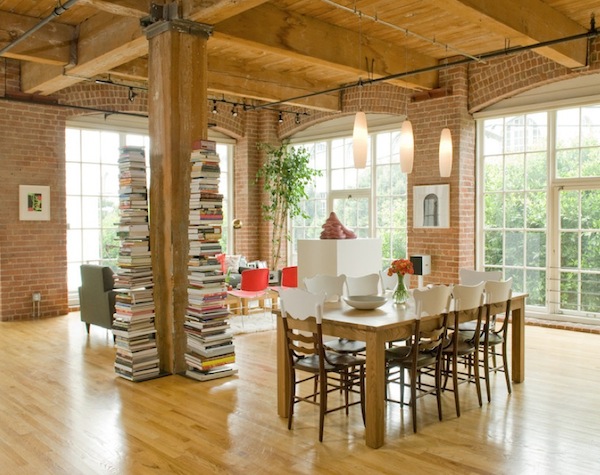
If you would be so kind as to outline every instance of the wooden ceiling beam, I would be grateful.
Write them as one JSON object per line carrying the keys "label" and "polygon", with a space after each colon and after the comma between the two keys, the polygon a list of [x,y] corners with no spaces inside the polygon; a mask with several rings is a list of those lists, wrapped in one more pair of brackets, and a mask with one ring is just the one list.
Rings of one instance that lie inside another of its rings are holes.
{"label": "wooden ceiling beam", "polygon": [[[585,33],[588,31],[578,23],[570,19],[540,0],[460,0],[445,0],[440,6],[468,21],[480,23],[483,27],[498,32],[511,42],[510,46],[529,45]],[[547,47],[534,49],[537,53],[569,68],[578,68],[587,65],[587,43],[585,38],[580,40],[561,43]]]}
{"label": "wooden ceiling beam", "polygon": [[[278,102],[288,98],[311,94],[325,87],[322,83],[316,84],[300,76],[293,76],[273,71],[266,71],[262,68],[256,67],[240,61],[233,61],[227,58],[212,55],[208,59],[208,91],[213,94],[240,97],[240,104],[245,99],[266,102]],[[121,78],[125,81],[142,82],[147,81],[148,67],[147,59],[143,58],[138,59],[113,69],[107,73],[112,78]],[[340,111],[339,93],[335,92],[293,101],[287,104],[323,111]],[[326,85],[334,89],[336,84]]]}
{"label": "wooden ceiling beam", "polygon": [[[72,45],[76,35],[76,29],[72,26],[51,22],[34,32],[29,38],[19,43],[4,53],[4,57],[27,61],[33,61],[49,65],[64,65],[69,63]],[[40,19],[9,13],[3,11],[0,15],[0,48],[3,48],[39,24]]]}
{"label": "wooden ceiling beam", "polygon": [[48,95],[86,79],[94,77],[123,64],[136,59],[147,54],[148,48],[148,42],[140,26],[138,19],[129,17],[116,17],[101,13],[91,18],[81,25],[77,50],[77,63],[60,71],[52,81],[50,75],[58,70],[43,71],[36,67],[24,67],[22,73],[22,82],[24,92]]}
{"label": "wooden ceiling beam", "polygon": [[236,0],[183,0],[182,4],[182,9],[183,17],[197,22],[213,25],[251,9],[268,2],[270,0],[246,0],[242,1]]}
{"label": "wooden ceiling beam", "polygon": [[[387,42],[368,37],[340,27],[305,16],[282,10],[270,4],[266,4],[214,25],[214,37],[222,41],[230,41],[234,44],[257,48],[281,55],[302,60],[347,73],[366,79],[369,74],[374,78],[384,77],[404,71],[411,71],[434,66],[438,63],[436,59],[409,51]],[[417,89],[428,89],[437,87],[437,73],[433,72],[408,77],[394,83]],[[372,71],[367,71],[367,64],[372,67]]]}
{"label": "wooden ceiling beam", "polygon": [[95,8],[96,10],[120,16],[132,17],[140,19],[148,15],[151,1],[145,0],[118,0],[118,2],[102,0],[79,0],[77,5],[86,5]]}

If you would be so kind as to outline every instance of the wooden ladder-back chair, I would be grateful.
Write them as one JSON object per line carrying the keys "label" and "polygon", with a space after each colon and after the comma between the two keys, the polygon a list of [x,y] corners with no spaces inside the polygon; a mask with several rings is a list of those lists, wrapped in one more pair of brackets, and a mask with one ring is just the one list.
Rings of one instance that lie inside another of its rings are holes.
{"label": "wooden ladder-back chair", "polygon": [[[451,288],[446,286],[437,286],[425,289],[415,289],[413,294],[416,307],[416,318],[412,336],[405,346],[394,347],[386,350],[386,363],[387,383],[400,382],[400,401],[387,400],[404,404],[405,371],[409,372],[410,384],[410,398],[409,405],[411,406],[414,432],[417,432],[417,416],[416,403],[418,398],[431,394],[436,395],[439,420],[442,420],[441,387],[441,374],[442,352],[451,296]],[[425,382],[425,376],[433,376],[433,383]],[[396,366],[399,371],[392,371]]]}
{"label": "wooden ladder-back chair", "polygon": [[[502,271],[479,271],[463,268],[459,269],[459,276],[460,284],[465,285],[475,285],[482,282],[493,281],[500,281],[502,278]],[[459,328],[462,331],[474,331],[475,321],[468,321],[460,324]]]}
{"label": "wooden ladder-back chair", "polygon": [[[325,300],[334,302],[340,300],[343,294],[347,277],[343,274],[337,276],[318,274],[313,277],[304,279],[304,285],[309,292],[317,294],[320,293],[325,293]],[[355,355],[366,350],[366,342],[357,340],[351,340],[344,338],[337,338],[339,339],[329,340],[325,343],[328,349],[341,353],[346,353]]]}
{"label": "wooden ladder-back chair", "polygon": [[[482,281],[475,285],[455,285],[452,290],[452,310],[449,315],[449,327],[445,346],[443,350],[444,365],[442,370],[444,378],[444,390],[447,390],[446,385],[450,376],[452,377],[456,411],[457,417],[460,417],[459,382],[473,382],[476,386],[479,406],[482,406],[481,388],[479,370],[479,350],[482,318],[484,311],[484,289],[485,283]],[[459,327],[459,321],[467,319],[475,322],[473,334],[467,338],[462,337],[461,332],[457,331]],[[458,367],[461,363],[468,369],[464,371],[459,371]]]}
{"label": "wooden ladder-back chair", "polygon": [[[490,380],[490,373],[500,372],[504,372],[508,393],[512,392],[509,370],[507,351],[507,340],[508,326],[510,318],[512,290],[512,277],[503,282],[487,281],[485,284],[486,304],[485,302],[486,314],[483,336],[483,353],[486,388],[489,402],[491,401]],[[497,316],[503,316],[501,324],[497,324]],[[497,363],[497,357],[501,356],[502,363]],[[492,362],[492,366],[490,368],[490,358]]]}
{"label": "wooden ladder-back chair", "polygon": [[[282,289],[280,296],[282,321],[286,340],[290,390],[288,429],[292,429],[292,424],[295,404],[305,402],[319,406],[319,441],[323,440],[324,415],[344,408],[348,415],[348,407],[360,403],[364,422],[364,370],[365,360],[351,355],[325,351],[321,326],[324,294],[317,295],[298,288]],[[335,391],[341,391],[342,403],[330,408],[328,404],[328,395]],[[314,384],[312,393],[302,395],[300,391],[308,386],[301,384],[312,380]],[[358,401],[349,401],[352,393],[359,393]],[[310,375],[308,376],[299,376],[298,372]]]}

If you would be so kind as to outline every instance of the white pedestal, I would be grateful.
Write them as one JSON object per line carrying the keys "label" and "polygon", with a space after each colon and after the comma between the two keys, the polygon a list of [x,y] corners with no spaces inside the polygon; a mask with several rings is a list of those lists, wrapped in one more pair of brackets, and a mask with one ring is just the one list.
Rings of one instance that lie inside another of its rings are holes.
{"label": "white pedestal", "polygon": [[303,279],[319,274],[332,275],[343,275],[356,277],[372,273],[377,273],[381,270],[382,262],[381,238],[368,239],[316,240],[298,240],[298,286],[303,287]]}

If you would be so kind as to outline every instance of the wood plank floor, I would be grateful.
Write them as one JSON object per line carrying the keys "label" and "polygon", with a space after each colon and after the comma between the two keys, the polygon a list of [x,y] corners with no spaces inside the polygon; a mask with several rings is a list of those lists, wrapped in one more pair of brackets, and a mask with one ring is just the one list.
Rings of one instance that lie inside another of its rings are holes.
{"label": "wood plank floor", "polygon": [[419,400],[419,434],[413,434],[409,411],[390,403],[387,408],[386,446],[376,450],[364,446],[364,430],[359,410],[353,410],[348,418],[339,412],[326,417],[324,443],[318,443],[318,416],[312,407],[299,409],[293,431],[287,431],[287,422],[276,415],[275,331],[236,336],[239,376],[203,383],[175,375],[137,384],[115,377],[112,367],[115,352],[110,332],[93,327],[89,337],[76,313],[42,321],[0,323],[0,349],[4,363],[0,383],[0,474],[152,474],[441,474],[600,474],[600,335],[537,327],[526,327],[526,382],[514,386],[513,394],[508,397],[502,374],[492,384],[493,402],[478,408],[473,387],[461,386],[463,417],[455,418],[452,393],[444,394],[444,422],[438,422],[433,397]]}

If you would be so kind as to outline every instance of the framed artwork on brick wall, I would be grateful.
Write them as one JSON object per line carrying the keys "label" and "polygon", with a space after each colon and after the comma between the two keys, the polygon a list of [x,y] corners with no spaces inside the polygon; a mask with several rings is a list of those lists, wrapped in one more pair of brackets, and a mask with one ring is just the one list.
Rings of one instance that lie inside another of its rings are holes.
{"label": "framed artwork on brick wall", "polygon": [[450,224],[449,215],[450,206],[449,199],[449,184],[435,185],[413,186],[413,228],[449,228]]}
{"label": "framed artwork on brick wall", "polygon": [[33,220],[46,221],[50,220],[50,186],[30,185],[19,185],[19,220]]}

